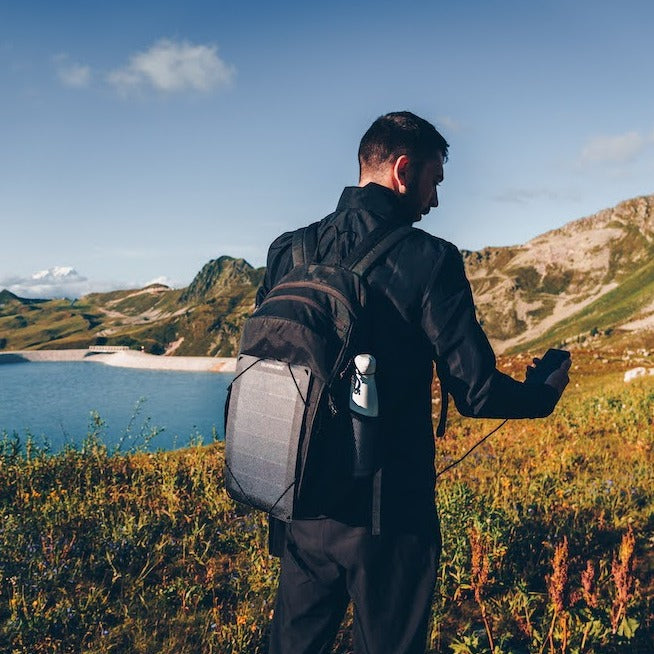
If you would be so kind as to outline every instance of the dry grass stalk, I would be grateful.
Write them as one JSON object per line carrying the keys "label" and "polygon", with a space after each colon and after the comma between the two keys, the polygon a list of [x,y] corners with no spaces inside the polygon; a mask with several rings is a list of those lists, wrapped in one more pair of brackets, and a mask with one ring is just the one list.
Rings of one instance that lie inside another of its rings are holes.
{"label": "dry grass stalk", "polygon": [[635,538],[633,530],[630,526],[628,530],[624,535],[621,541],[617,556],[614,556],[612,563],[612,575],[616,591],[611,612],[612,633],[616,633],[621,620],[625,617],[627,604],[632,597],[635,582],[633,573],[634,563]]}
{"label": "dry grass stalk", "polygon": [[556,546],[553,561],[553,572],[549,579],[548,588],[550,598],[556,614],[562,613],[566,608],[566,597],[568,578],[568,554],[569,554],[567,537],[564,537],[562,542]]}
{"label": "dry grass stalk", "polygon": [[494,651],[494,641],[488,613],[483,598],[489,577],[490,563],[488,555],[488,545],[487,538],[474,527],[472,527],[469,533],[469,537],[471,548],[471,586],[474,592],[475,600],[479,606],[489,642],[490,650]]}
{"label": "dry grass stalk", "polygon": [[597,592],[597,586],[595,580],[595,568],[592,561],[588,559],[585,570],[581,574],[582,593],[584,600],[589,607],[596,608],[599,603]]}
{"label": "dry grass stalk", "polygon": [[554,554],[552,575],[548,579],[548,591],[553,610],[553,615],[548,634],[541,649],[541,654],[544,650],[545,646],[549,643],[551,651],[556,651],[553,636],[557,618],[561,624],[562,640],[561,652],[564,653],[567,647],[568,637],[567,594],[569,563],[569,550],[567,537],[564,536],[563,541],[556,546]]}

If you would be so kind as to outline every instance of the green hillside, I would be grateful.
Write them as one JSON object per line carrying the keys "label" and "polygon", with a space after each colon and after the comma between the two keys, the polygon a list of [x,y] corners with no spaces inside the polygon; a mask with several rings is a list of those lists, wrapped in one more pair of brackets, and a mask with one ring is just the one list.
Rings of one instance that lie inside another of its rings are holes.
{"label": "green hillside", "polygon": [[583,334],[601,332],[609,334],[637,315],[650,304],[654,298],[654,257],[649,262],[627,277],[615,288],[605,294],[576,313],[562,320],[541,336],[515,348],[510,351],[540,350],[552,344],[569,342]]}

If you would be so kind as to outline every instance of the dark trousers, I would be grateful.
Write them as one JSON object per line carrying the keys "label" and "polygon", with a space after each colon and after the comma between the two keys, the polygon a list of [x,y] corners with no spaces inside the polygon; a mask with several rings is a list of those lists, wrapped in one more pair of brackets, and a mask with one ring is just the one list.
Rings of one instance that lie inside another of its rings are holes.
{"label": "dark trousers", "polygon": [[373,537],[367,527],[352,527],[330,519],[293,521],[287,529],[286,548],[282,559],[280,581],[272,624],[269,654],[322,654],[330,651],[350,599],[354,605],[354,650],[356,654],[424,654],[440,546],[438,539],[413,534],[387,533]]}

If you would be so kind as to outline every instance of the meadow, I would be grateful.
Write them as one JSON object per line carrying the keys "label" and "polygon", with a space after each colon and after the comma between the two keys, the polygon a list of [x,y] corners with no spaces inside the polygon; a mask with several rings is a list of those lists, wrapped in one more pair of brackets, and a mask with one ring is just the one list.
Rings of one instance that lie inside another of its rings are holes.
{"label": "meadow", "polygon": [[[0,651],[11,653],[131,653],[191,654],[264,653],[278,570],[278,561],[268,556],[266,520],[263,515],[234,504],[222,489],[223,445],[218,442],[165,452],[112,452],[103,442],[103,421],[94,415],[84,445],[54,454],[28,438],[6,433],[0,446]],[[443,537],[443,550],[428,652],[461,654],[654,652],[654,375],[625,384],[621,377],[626,364],[621,356],[602,360],[582,351],[576,353],[569,392],[550,419],[510,422],[462,462],[439,478],[437,490]],[[499,421],[473,421],[452,416],[447,436],[438,443],[437,470],[456,460]],[[339,634],[335,653],[352,651],[347,623]],[[506,371],[522,371],[528,358],[519,356],[501,360]]]}

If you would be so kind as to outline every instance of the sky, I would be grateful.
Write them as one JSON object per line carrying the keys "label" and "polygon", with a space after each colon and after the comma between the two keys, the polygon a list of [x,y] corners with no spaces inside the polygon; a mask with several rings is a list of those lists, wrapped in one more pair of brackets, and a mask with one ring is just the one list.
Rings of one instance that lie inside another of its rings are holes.
{"label": "sky", "polygon": [[65,2],[0,0],[0,285],[26,297],[78,296],[90,291],[141,287],[154,280],[185,287],[208,260],[224,255],[242,257],[255,266],[264,266],[268,244],[280,233],[318,219],[333,211],[344,186],[357,185],[356,153],[361,135],[376,117],[393,110],[410,110],[433,122],[451,144],[438,206],[418,226],[467,250],[522,243],[539,234],[635,196],[654,193],[654,88],[652,84],[654,3],[557,0],[525,1],[388,1],[275,2],[69,0]]}

